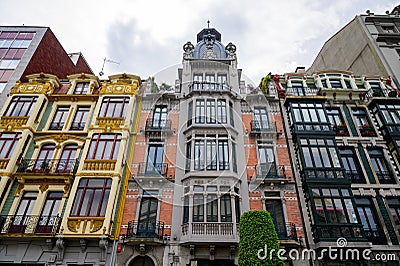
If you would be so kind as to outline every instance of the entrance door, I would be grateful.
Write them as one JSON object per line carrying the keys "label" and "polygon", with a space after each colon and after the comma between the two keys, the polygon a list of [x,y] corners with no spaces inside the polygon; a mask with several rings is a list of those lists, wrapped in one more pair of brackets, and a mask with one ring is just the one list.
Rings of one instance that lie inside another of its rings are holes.
{"label": "entrance door", "polygon": [[286,224],[285,223],[283,209],[281,200],[277,199],[267,199],[266,202],[266,209],[270,214],[273,220],[278,236],[279,239],[286,238],[287,236]]}
{"label": "entrance door", "polygon": [[155,266],[154,262],[153,261],[150,257],[146,256],[136,256],[129,264],[129,266]]}

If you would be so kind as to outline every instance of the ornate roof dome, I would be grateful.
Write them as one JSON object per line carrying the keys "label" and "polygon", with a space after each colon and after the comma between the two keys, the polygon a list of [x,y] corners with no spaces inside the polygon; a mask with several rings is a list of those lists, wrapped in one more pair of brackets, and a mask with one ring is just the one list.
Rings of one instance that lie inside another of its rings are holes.
{"label": "ornate roof dome", "polygon": [[197,36],[197,43],[194,49],[193,56],[194,59],[227,59],[227,53],[225,50],[225,48],[221,42],[221,35],[218,31],[213,28],[208,28],[202,30]]}

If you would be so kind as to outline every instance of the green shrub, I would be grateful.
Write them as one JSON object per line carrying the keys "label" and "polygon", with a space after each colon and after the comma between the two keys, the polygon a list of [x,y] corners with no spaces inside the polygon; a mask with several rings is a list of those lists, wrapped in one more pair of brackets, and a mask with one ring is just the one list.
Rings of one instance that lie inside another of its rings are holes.
{"label": "green shrub", "polygon": [[[240,223],[239,260],[239,266],[275,266],[284,265],[283,261],[278,258],[277,253],[280,247],[277,234],[271,217],[268,211],[260,210],[254,210],[243,213],[240,219]],[[260,254],[260,256],[264,256],[265,252],[265,245],[267,245],[267,254],[266,258],[262,260],[257,257],[260,249],[264,250]],[[275,250],[270,259],[270,252],[273,248]]]}

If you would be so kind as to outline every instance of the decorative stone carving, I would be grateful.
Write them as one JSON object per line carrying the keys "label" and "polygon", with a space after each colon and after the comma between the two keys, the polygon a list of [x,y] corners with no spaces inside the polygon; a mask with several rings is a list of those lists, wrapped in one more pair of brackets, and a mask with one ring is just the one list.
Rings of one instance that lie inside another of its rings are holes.
{"label": "decorative stone carving", "polygon": [[62,235],[57,235],[56,245],[58,252],[57,260],[60,261],[62,261],[64,257],[65,243],[64,236]]}
{"label": "decorative stone carving", "polygon": [[49,188],[49,185],[47,183],[43,183],[39,186],[39,190],[43,193]]}
{"label": "decorative stone carving", "polygon": [[99,247],[101,251],[100,254],[100,261],[104,261],[106,260],[107,248],[109,243],[108,242],[107,236],[101,234],[99,242]]}
{"label": "decorative stone carving", "polygon": [[96,232],[102,228],[104,220],[91,220],[90,223],[91,221],[90,228],[90,232],[92,233]]}

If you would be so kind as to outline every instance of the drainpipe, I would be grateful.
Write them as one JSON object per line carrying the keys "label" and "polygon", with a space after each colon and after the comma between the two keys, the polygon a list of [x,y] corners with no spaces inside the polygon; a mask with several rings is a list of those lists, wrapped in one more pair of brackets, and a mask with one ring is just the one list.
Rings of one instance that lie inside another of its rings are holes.
{"label": "drainpipe", "polygon": [[113,266],[115,265],[116,252],[117,244],[117,242],[119,240],[115,240],[114,239],[113,244],[111,255],[110,264],[108,265]]}

